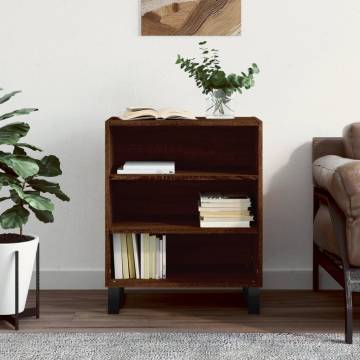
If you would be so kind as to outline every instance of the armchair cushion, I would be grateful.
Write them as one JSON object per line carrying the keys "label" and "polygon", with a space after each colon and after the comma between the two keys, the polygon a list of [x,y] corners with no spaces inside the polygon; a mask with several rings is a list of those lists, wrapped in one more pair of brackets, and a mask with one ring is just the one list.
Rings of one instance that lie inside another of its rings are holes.
{"label": "armchair cushion", "polygon": [[[351,265],[356,266],[360,266],[360,160],[355,160],[332,155],[328,155],[314,160],[313,167],[313,175],[315,184],[329,192],[345,214],[346,218],[346,234],[348,259]],[[321,247],[331,252],[338,254],[338,250],[334,234],[328,235],[333,231],[330,217],[322,207],[315,216],[314,229],[314,241]],[[326,226],[326,231],[323,230]]]}
{"label": "armchair cushion", "polygon": [[360,123],[354,123],[345,127],[343,131],[343,137],[345,148],[345,153],[348,158],[356,159],[360,159]]}

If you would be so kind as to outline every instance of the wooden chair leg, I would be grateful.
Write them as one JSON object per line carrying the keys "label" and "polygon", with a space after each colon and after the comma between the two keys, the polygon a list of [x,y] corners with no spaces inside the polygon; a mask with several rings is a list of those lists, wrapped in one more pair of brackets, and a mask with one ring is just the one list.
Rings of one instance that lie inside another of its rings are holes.
{"label": "wooden chair leg", "polygon": [[350,275],[346,274],[345,277],[345,286],[344,290],[345,294],[345,313],[346,311],[345,318],[345,340],[347,344],[352,344],[353,342],[353,324],[352,307],[352,291],[349,285],[348,276]]}
{"label": "wooden chair leg", "polygon": [[318,251],[315,244],[313,244],[313,291],[319,291],[319,265],[317,255],[317,251]]}

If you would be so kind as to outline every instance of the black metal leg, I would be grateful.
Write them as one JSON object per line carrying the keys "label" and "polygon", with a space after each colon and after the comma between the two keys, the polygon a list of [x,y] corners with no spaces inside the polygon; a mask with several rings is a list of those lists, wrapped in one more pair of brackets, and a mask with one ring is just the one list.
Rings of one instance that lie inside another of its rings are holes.
{"label": "black metal leg", "polygon": [[119,312],[120,307],[123,305],[124,301],[125,294],[124,292],[124,288],[108,288],[108,314],[118,314]]}
{"label": "black metal leg", "polygon": [[15,330],[19,330],[19,251],[15,251]]}
{"label": "black metal leg", "polygon": [[259,314],[260,312],[260,289],[258,288],[243,288],[245,299],[248,309],[248,313],[251,314]]}
{"label": "black metal leg", "polygon": [[38,245],[36,257],[36,318],[39,319],[40,315],[40,242]]}
{"label": "black metal leg", "polygon": [[15,330],[19,330],[19,319],[24,317],[35,316],[39,319],[40,313],[40,268],[39,270],[40,264],[40,260],[39,245],[38,245],[36,257],[36,307],[31,308],[27,308],[21,313],[19,313],[19,252],[15,250],[15,311],[15,315],[6,315],[0,316],[0,320],[4,320],[8,322],[14,326]]}
{"label": "black metal leg", "polygon": [[346,314],[345,319],[345,340],[347,344],[351,344],[353,343],[353,339],[352,312],[352,296],[351,285],[349,284],[350,280],[349,278],[351,274],[345,273],[345,290],[344,288],[345,296],[345,310]]}

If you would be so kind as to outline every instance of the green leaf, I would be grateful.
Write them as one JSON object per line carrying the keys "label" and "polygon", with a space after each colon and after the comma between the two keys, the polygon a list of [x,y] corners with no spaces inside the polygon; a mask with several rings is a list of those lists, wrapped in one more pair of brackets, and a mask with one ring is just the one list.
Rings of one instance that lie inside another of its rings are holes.
{"label": "green leaf", "polygon": [[21,115],[26,115],[32,113],[30,112],[38,111],[38,109],[34,108],[24,108],[22,109],[16,110],[12,112],[4,114],[0,116],[0,121],[3,120],[10,118],[14,116]]}
{"label": "green leaf", "polygon": [[42,149],[30,144],[24,143],[16,143],[17,148],[18,147],[21,147],[28,148],[34,151],[41,151],[39,152],[43,151]]}
{"label": "green leaf", "polygon": [[33,212],[38,220],[44,223],[50,223],[54,222],[54,218],[52,212],[50,211],[42,211],[35,209],[30,206],[31,211]]}
{"label": "green leaf", "polygon": [[257,64],[253,63],[252,66],[252,68],[255,74],[258,74],[260,71],[259,66],[258,68]]}
{"label": "green leaf", "polygon": [[240,86],[241,84],[239,83],[238,78],[236,74],[231,74],[227,76],[227,80],[232,86],[236,88]]}
{"label": "green leaf", "polygon": [[0,225],[5,229],[9,229],[18,228],[24,225],[28,221],[29,211],[24,208],[23,206],[19,205],[14,205],[13,207],[3,212],[0,216]]}
{"label": "green leaf", "polygon": [[208,42],[206,41],[202,41],[198,43],[200,46],[201,44],[201,46],[206,44]]}
{"label": "green leaf", "polygon": [[59,160],[56,156],[52,155],[48,155],[50,156],[46,156],[39,161],[38,160],[39,170],[38,175],[42,176],[51,177],[57,176],[62,174],[62,172],[60,166],[60,162]]}
{"label": "green leaf", "polygon": [[10,193],[15,197],[15,192],[16,194],[17,195],[19,199],[24,199],[25,194],[24,193],[21,186],[17,184],[10,184],[11,189],[12,187],[13,193],[10,189]]}
{"label": "green leaf", "polygon": [[50,199],[44,197],[39,195],[31,194],[26,194],[25,192],[23,200],[27,203],[33,208],[41,211],[45,210],[49,211],[53,211],[54,207],[54,206]]}
{"label": "green leaf", "polygon": [[221,88],[226,82],[226,76],[224,72],[222,71],[216,71],[211,75],[210,80],[211,84],[215,87],[213,88]]}
{"label": "green leaf", "polygon": [[13,145],[13,144],[17,143],[20,138],[25,136],[28,132],[30,128],[30,126],[26,123],[14,123],[10,124],[0,128],[0,145],[3,144]]}
{"label": "green leaf", "polygon": [[12,170],[19,176],[24,179],[32,176],[38,173],[39,169],[37,162],[29,157],[21,155],[5,154],[0,154],[0,162],[6,165]]}
{"label": "green leaf", "polygon": [[48,180],[40,179],[32,179],[28,181],[28,184],[34,189],[39,191],[53,194],[61,200],[65,201],[69,201],[70,199],[66,194],[61,191],[59,184],[47,181]]}
{"label": "green leaf", "polygon": [[0,183],[1,185],[5,185],[16,184],[20,186],[20,184],[16,178],[15,177],[8,174],[2,173],[0,173]]}
{"label": "green leaf", "polygon": [[13,92],[3,95],[5,96],[0,97],[0,104],[7,102],[9,99],[18,93],[22,92],[20,91],[13,91]]}
{"label": "green leaf", "polygon": [[17,192],[13,189],[11,189],[10,192],[10,197],[12,201],[16,204],[18,204],[22,201],[21,200]]}
{"label": "green leaf", "polygon": [[15,145],[14,147],[13,154],[18,155],[25,155],[25,156],[27,155],[24,149],[22,149],[22,148]]}
{"label": "green leaf", "polygon": [[6,200],[11,199],[11,197],[0,197],[0,202],[2,202]]}

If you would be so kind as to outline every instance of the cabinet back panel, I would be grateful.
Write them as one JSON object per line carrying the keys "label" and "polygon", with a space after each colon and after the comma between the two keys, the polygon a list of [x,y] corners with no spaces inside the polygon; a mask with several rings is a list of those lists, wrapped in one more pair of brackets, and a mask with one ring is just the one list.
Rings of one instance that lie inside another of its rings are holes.
{"label": "cabinet back panel", "polygon": [[203,192],[242,193],[249,195],[253,203],[252,212],[255,213],[256,207],[257,182],[253,181],[233,181],[229,182],[215,181],[160,182],[138,181],[139,182],[126,181],[118,182],[114,181],[111,185],[111,192],[113,221],[129,220],[134,221],[147,221],[162,222],[171,221],[179,222],[183,218],[185,222],[198,223],[199,219],[198,209],[199,193]]}
{"label": "cabinet back panel", "polygon": [[228,271],[234,272],[248,270],[249,274],[256,272],[258,262],[257,259],[257,240],[255,235],[244,235],[240,236],[236,235],[210,234],[193,236],[189,235],[167,235],[167,271],[169,276],[174,275],[178,275],[180,271],[184,273],[190,272],[196,275],[196,273],[207,273],[210,275],[215,275],[225,273]]}
{"label": "cabinet back panel", "polygon": [[240,172],[252,174],[257,172],[257,158],[258,138],[257,127],[250,126],[234,127],[204,127],[195,128],[191,127],[179,127],[175,129],[171,127],[113,127],[112,132],[112,148],[113,162],[112,166],[114,171],[126,161],[175,161],[177,170],[214,171],[227,171]]}

